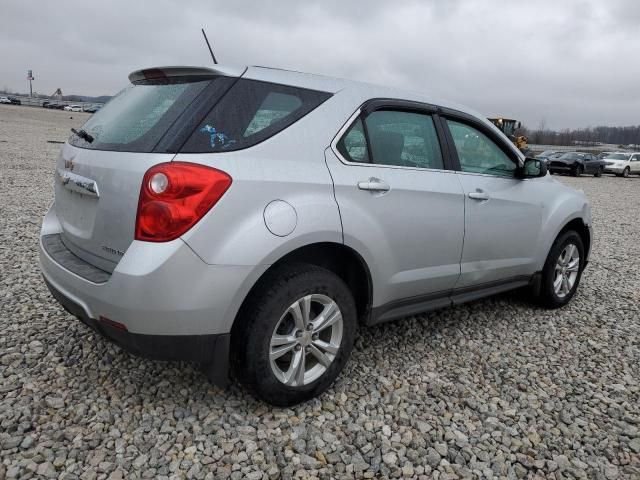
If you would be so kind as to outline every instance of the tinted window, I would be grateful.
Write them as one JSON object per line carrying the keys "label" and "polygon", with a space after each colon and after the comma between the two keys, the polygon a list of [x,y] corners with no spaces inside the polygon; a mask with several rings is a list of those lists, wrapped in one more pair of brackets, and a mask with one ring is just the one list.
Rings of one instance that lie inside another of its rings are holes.
{"label": "tinted window", "polygon": [[174,77],[161,81],[145,81],[130,85],[114,97],[89,119],[82,128],[95,139],[90,143],[75,135],[70,136],[69,143],[78,147],[90,149],[141,152],[150,152],[177,118],[202,91],[207,86],[217,79],[193,81],[189,78],[181,77]]}
{"label": "tinted window", "polygon": [[369,162],[369,159],[367,146],[361,118],[358,118],[338,142],[336,146],[338,150],[345,159],[352,162]]}
{"label": "tinted window", "polygon": [[366,117],[365,121],[371,149],[372,162],[378,164],[437,169],[443,169],[443,161],[439,143],[433,120],[430,115],[418,113],[387,110],[375,111]]}
{"label": "tinted window", "polygon": [[181,150],[182,152],[193,153],[228,151],[238,150],[252,146],[274,135],[292,124],[318,106],[332,95],[328,93],[259,81],[240,79],[233,86],[212,109],[198,126]]}
{"label": "tinted window", "polygon": [[482,132],[468,125],[450,120],[446,120],[454,142],[459,158],[461,171],[512,177],[516,168],[516,163],[510,159],[502,149]]}

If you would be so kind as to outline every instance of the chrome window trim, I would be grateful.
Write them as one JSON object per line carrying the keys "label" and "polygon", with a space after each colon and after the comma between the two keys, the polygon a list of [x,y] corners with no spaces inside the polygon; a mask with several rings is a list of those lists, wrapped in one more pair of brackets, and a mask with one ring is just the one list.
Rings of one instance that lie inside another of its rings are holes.
{"label": "chrome window trim", "polygon": [[337,143],[359,117],[362,112],[362,107],[359,107],[348,119],[336,134],[330,144],[331,150],[342,163],[348,166],[373,167],[381,168],[396,169],[414,171],[437,172],[454,173],[457,171],[446,168],[440,169],[402,166],[398,165],[390,165],[378,164],[371,162],[352,162],[343,157],[337,148]]}
{"label": "chrome window trim", "polygon": [[502,179],[509,180],[515,180],[519,181],[526,180],[531,180],[534,178],[520,178],[515,176],[515,175],[510,177],[501,175],[490,174],[486,173],[472,172],[457,170],[456,173],[463,175],[469,175],[487,177]]}

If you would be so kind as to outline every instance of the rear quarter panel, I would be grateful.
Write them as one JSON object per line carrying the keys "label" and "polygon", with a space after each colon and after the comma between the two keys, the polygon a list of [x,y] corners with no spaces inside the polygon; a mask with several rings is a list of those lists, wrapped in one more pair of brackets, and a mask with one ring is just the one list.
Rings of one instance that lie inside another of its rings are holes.
{"label": "rear quarter panel", "polygon": [[[178,154],[174,160],[204,164],[227,172],[233,179],[231,186],[221,199],[196,226],[187,232],[182,238],[206,263],[221,265],[261,265],[274,263],[283,256],[301,246],[319,242],[343,243],[341,219],[334,196],[332,179],[325,163],[324,150],[347,117],[358,105],[344,107],[344,102],[336,103],[335,96],[288,128],[254,147],[237,151],[220,153]],[[266,226],[264,216],[265,207],[274,200],[283,200],[295,209],[297,221],[293,232],[285,236],[273,235]]]}

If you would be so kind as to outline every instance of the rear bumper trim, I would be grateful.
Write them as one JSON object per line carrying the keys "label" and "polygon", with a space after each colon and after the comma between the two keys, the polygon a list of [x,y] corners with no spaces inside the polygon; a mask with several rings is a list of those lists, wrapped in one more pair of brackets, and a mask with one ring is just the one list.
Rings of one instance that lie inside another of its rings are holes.
{"label": "rear bumper trim", "polygon": [[111,274],[94,266],[77,256],[63,243],[60,233],[44,235],[41,238],[42,246],[45,251],[54,261],[67,270],[93,283],[105,283],[110,279]]}
{"label": "rear bumper trim", "polygon": [[124,350],[138,356],[158,360],[195,362],[201,365],[207,376],[214,384],[224,387],[228,384],[230,339],[230,334],[180,335],[153,335],[133,333],[127,331],[90,317],[81,305],[69,298],[53,286],[44,276],[43,278],[53,297],[70,313],[76,317],[93,330],[117,345]]}

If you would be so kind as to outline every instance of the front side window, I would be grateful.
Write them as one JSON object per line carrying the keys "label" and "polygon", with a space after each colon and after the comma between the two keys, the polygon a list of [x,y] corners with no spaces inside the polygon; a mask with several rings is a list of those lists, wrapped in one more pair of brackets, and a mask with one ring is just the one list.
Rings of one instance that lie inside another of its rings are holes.
{"label": "front side window", "polygon": [[430,115],[412,112],[388,110],[378,110],[368,115],[365,120],[371,151],[372,163],[378,164],[435,169],[443,169],[443,159],[433,119]]}
{"label": "front side window", "polygon": [[516,169],[516,163],[510,159],[508,155],[494,142],[483,133],[469,125],[451,120],[447,120],[447,124],[451,133],[457,152],[460,163],[461,171],[466,172],[488,174],[499,176],[513,177]]}
{"label": "front side window", "polygon": [[267,139],[288,127],[321,104],[331,96],[329,93],[267,82],[240,78],[210,111],[181,149],[182,153],[197,153],[231,151],[250,147]]}

